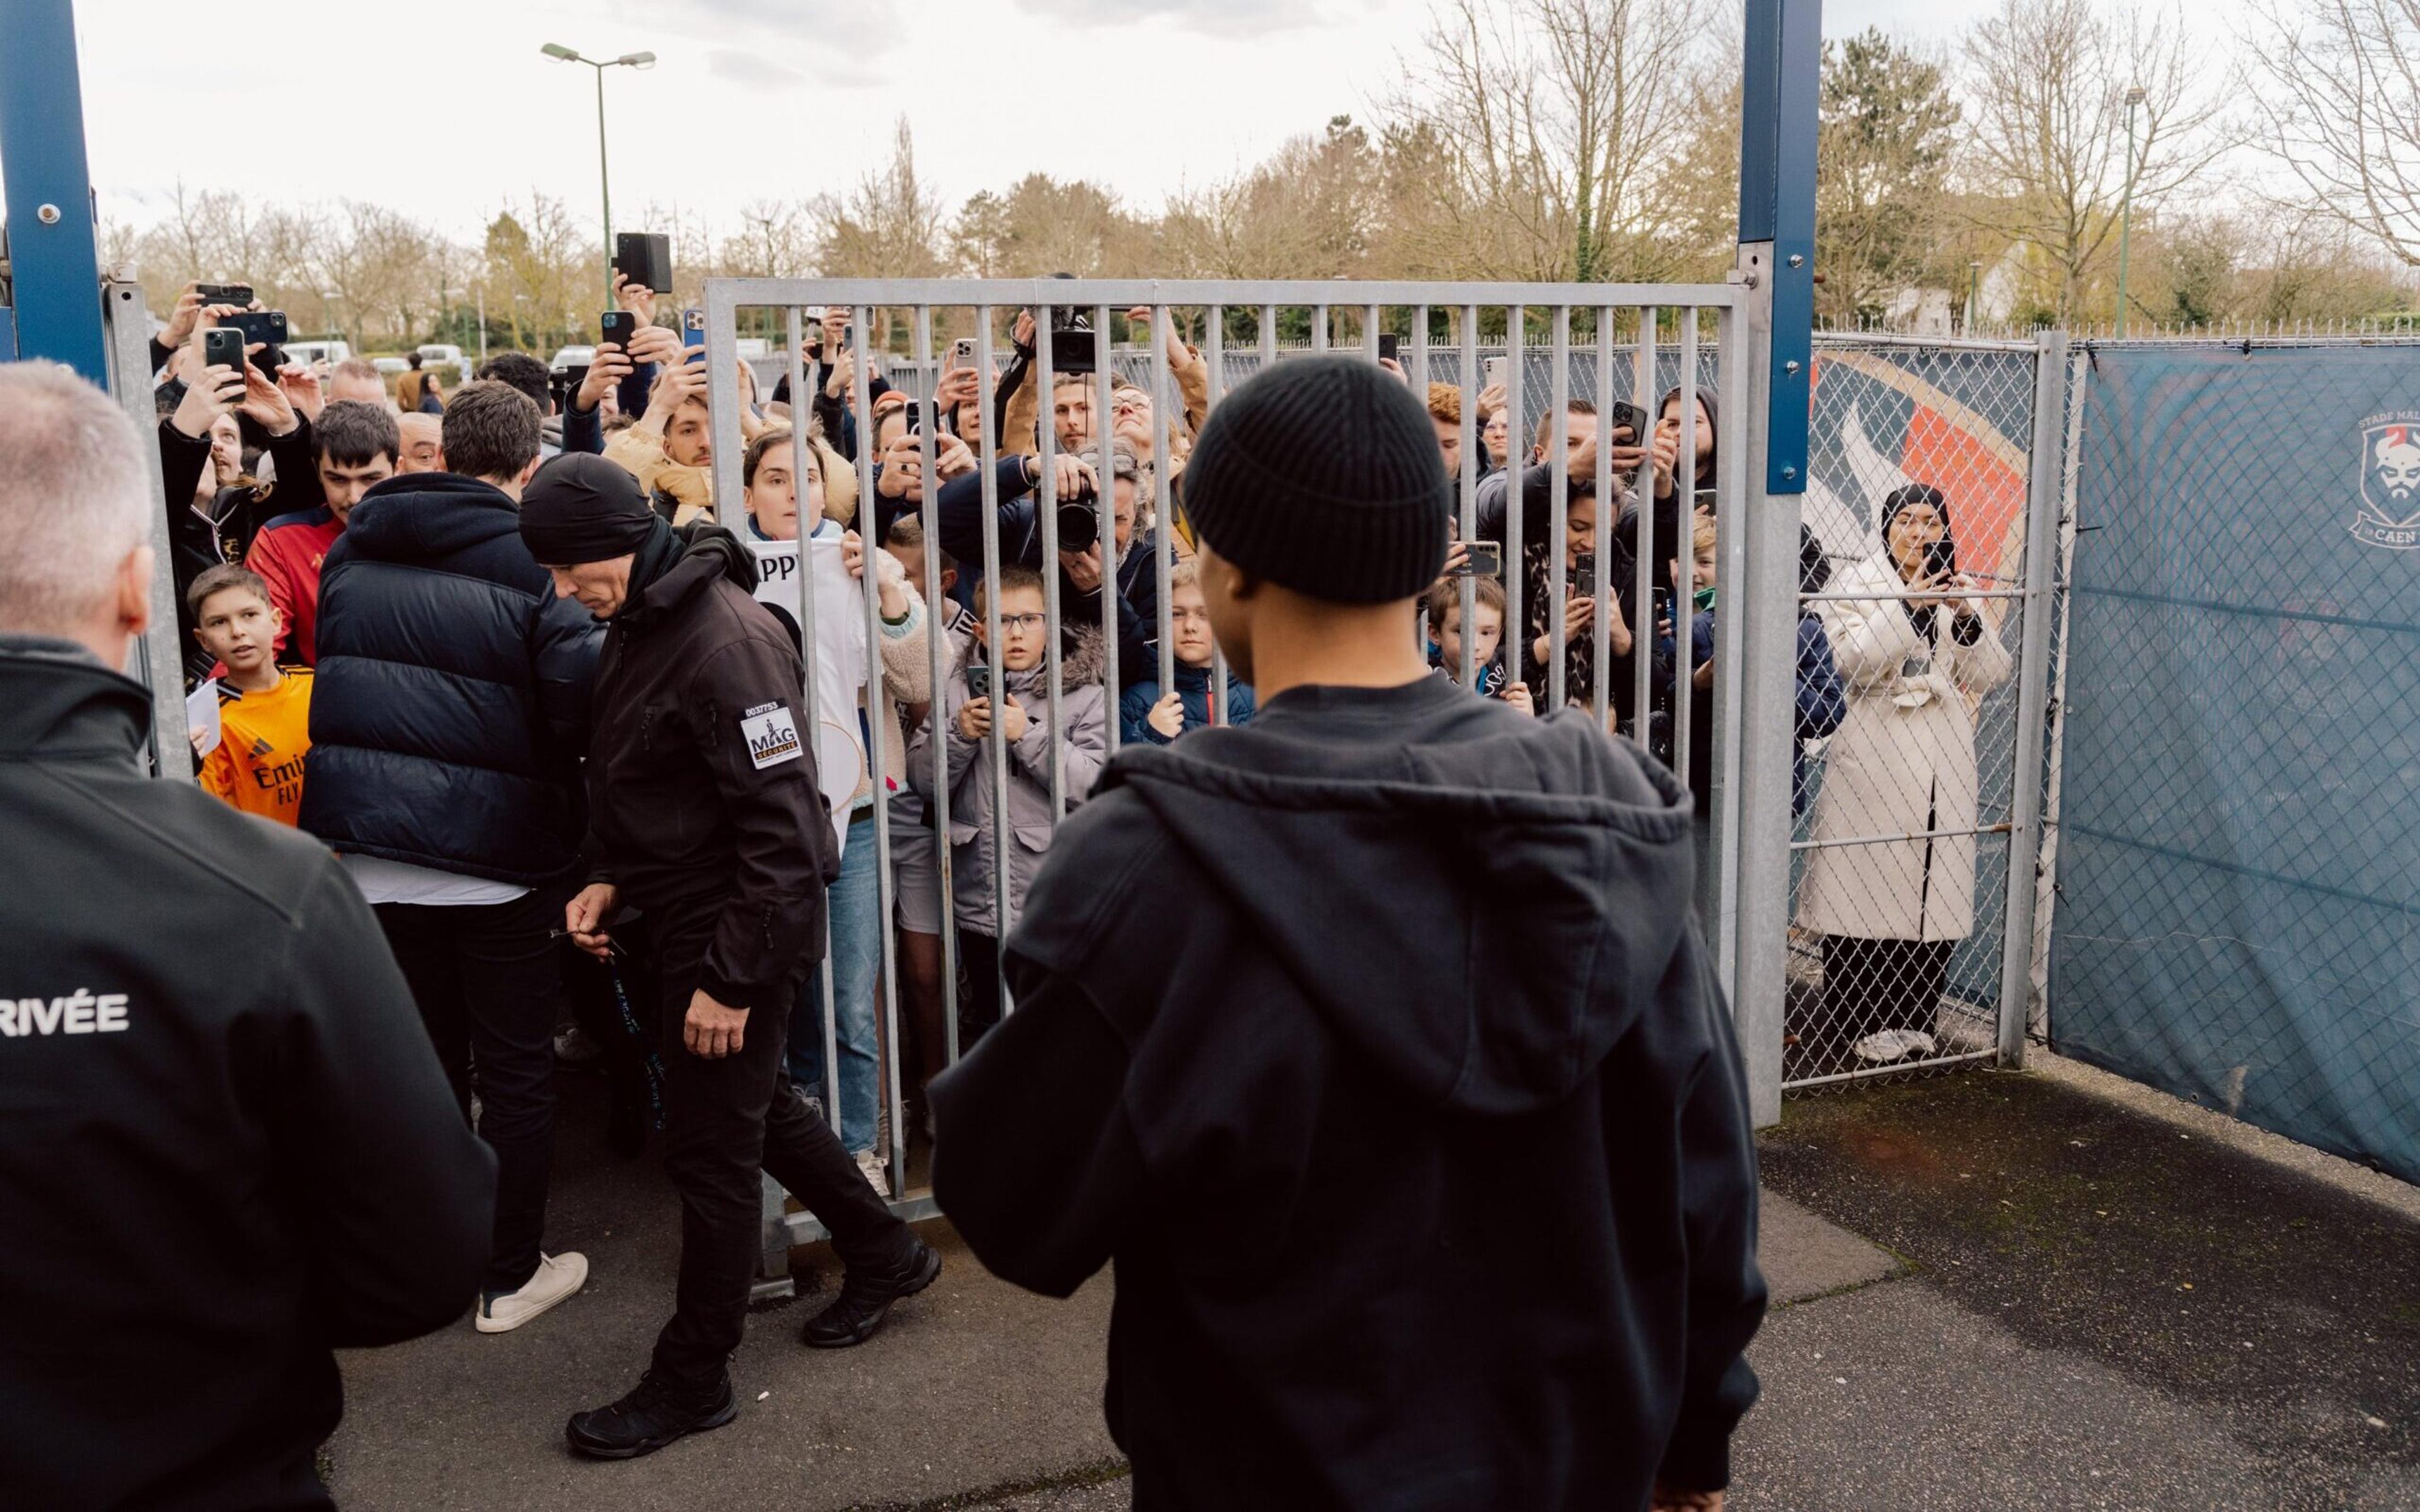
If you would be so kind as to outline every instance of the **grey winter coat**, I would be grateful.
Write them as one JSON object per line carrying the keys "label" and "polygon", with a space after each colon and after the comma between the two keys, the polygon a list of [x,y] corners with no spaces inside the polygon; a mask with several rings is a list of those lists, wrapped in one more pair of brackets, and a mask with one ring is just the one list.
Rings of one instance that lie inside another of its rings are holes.
{"label": "grey winter coat", "polygon": [[[1049,777],[1054,749],[1063,764],[1064,795],[1070,811],[1088,795],[1107,758],[1107,703],[1101,682],[1105,659],[1098,629],[1086,627],[1072,631],[1062,662],[1062,717],[1067,733],[1055,741],[1047,725],[1047,665],[1004,675],[1005,686],[1029,717],[1026,733],[1008,747],[1009,921],[1013,924],[1050,844],[1054,828]],[[995,894],[994,854],[995,789],[989,738],[969,741],[960,732],[956,716],[970,697],[964,665],[950,675],[939,704],[910,744],[908,754],[908,779],[919,795],[930,800],[935,769],[932,749],[936,728],[943,731],[950,792],[950,834],[956,922],[960,928],[997,937],[1002,933]]]}

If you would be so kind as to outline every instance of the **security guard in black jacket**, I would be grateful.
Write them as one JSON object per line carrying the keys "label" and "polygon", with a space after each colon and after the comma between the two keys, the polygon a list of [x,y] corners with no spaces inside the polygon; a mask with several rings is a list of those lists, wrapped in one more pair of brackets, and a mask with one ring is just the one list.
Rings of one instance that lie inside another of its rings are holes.
{"label": "security guard in black jacket", "polygon": [[782,1071],[788,1008],[824,947],[826,887],[840,864],[810,746],[814,713],[801,704],[805,669],[782,625],[752,596],[755,563],[737,538],[711,525],[678,533],[652,511],[632,475],[600,457],[567,455],[544,464],[524,491],[520,530],[535,560],[552,570],[557,590],[609,624],[595,687],[588,779],[597,879],[567,906],[566,927],[583,949],[609,951],[609,919],[625,901],[649,916],[662,976],[668,1170],[684,1201],[683,1250],[675,1312],[659,1335],[650,1369],[628,1396],[569,1421],[571,1446],[595,1458],[631,1458],[734,1418],[737,1409],[726,1363],[739,1342],[757,1246],[760,1166],[823,1222],[847,1269],[840,1297],[804,1326],[808,1345],[843,1348],[870,1338],[894,1301],[931,1285],[941,1260],[886,1209],[828,1125],[816,1117]]}
{"label": "security guard in black jacket", "polygon": [[304,835],[238,812],[192,786],[146,775],[150,694],[115,671],[147,619],[152,496],[134,431],[121,410],[62,366],[25,363],[0,367],[0,1507],[330,1507],[313,1457],[342,1414],[333,1348],[396,1343],[458,1320],[473,1301],[489,1243],[494,1164],[461,1119],[376,921],[333,855]]}

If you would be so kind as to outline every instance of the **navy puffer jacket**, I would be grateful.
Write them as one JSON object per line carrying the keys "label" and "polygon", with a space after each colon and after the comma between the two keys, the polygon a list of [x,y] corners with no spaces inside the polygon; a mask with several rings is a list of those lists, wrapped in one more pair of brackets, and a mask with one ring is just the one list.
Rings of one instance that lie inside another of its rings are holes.
{"label": "navy puffer jacket", "polygon": [[518,535],[518,505],[487,483],[445,472],[400,476],[374,487],[355,509],[322,570],[318,664],[310,721],[313,744],[299,823],[336,849],[526,886],[560,878],[574,869],[586,823],[578,761],[587,748],[590,696],[605,627],[574,601],[559,599]]}

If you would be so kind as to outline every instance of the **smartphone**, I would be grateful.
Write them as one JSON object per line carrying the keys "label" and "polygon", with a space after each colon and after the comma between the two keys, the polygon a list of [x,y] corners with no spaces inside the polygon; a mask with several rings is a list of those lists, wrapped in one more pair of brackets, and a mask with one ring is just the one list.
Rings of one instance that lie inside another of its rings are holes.
{"label": "smartphone", "polygon": [[976,366],[977,353],[977,343],[974,338],[958,338],[953,345],[949,368],[953,370],[961,369],[971,369]]}
{"label": "smartphone", "polygon": [[1606,407],[1606,419],[1610,427],[1617,431],[1626,429],[1629,433],[1627,438],[1612,443],[1643,446],[1652,430],[1652,424],[1644,409],[1629,402],[1615,400]]}
{"label": "smartphone", "polygon": [[244,344],[261,344],[263,349],[252,355],[251,363],[265,373],[272,375],[285,360],[282,345],[289,336],[287,315],[281,311],[248,311],[218,317],[218,328],[240,331]]}
{"label": "smartphone", "polygon": [[1379,356],[1382,361],[1400,361],[1400,338],[1396,333],[1383,332],[1379,336]]}
{"label": "smartphone", "polygon": [[1509,363],[1508,359],[1504,357],[1494,357],[1486,360],[1483,370],[1485,387],[1494,387],[1505,383]]}
{"label": "smartphone", "polygon": [[705,311],[690,307],[682,312],[683,347],[689,350],[686,362],[700,363],[704,361],[706,333]]}
{"label": "smartphone", "polygon": [[1097,367],[1098,345],[1095,332],[1084,330],[1063,329],[1051,332],[1049,337],[1054,373],[1090,371]]}
{"label": "smartphone", "polygon": [[1939,577],[1945,574],[1955,574],[1957,570],[1954,540],[1947,535],[1928,545],[1924,558],[1924,571],[1928,577]]}
{"label": "smartphone", "polygon": [[1502,564],[1502,546],[1496,541],[1472,541],[1466,544],[1466,558],[1464,563],[1451,570],[1450,576],[1500,577]]}
{"label": "smartphone", "polygon": [[603,313],[600,317],[600,344],[615,346],[627,353],[640,323],[635,312],[615,310]]}
{"label": "smartphone", "polygon": [[232,368],[240,367],[244,358],[245,337],[241,331],[231,326],[209,328],[203,332],[203,349],[206,365],[224,365]]}
{"label": "smartphone", "polygon": [[219,304],[248,305],[255,298],[254,286],[244,284],[197,283],[194,286],[204,304]]}
{"label": "smartphone", "polygon": [[669,238],[668,234],[622,232],[615,236],[614,269],[624,274],[629,283],[642,285],[659,294],[667,292],[672,288],[673,273]]}
{"label": "smartphone", "polygon": [[1717,490],[1711,487],[1695,489],[1693,497],[1693,509],[1712,515],[1716,512]]}
{"label": "smartphone", "polygon": [[1597,586],[1597,563],[1593,552],[1581,554],[1577,559],[1569,584],[1569,597],[1594,601]]}
{"label": "smartphone", "polygon": [[966,671],[970,702],[978,699],[988,699],[990,695],[990,669],[986,664],[977,663],[969,666]]}

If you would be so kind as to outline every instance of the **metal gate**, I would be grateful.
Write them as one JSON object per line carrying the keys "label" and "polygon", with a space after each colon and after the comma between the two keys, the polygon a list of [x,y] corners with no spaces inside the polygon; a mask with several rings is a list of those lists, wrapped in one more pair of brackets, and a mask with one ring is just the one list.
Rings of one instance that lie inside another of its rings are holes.
{"label": "metal gate", "polygon": [[[1575,706],[1599,721],[1670,703],[1670,688],[1693,687],[1694,637],[1674,635],[1663,684],[1641,632],[1616,685],[1613,574],[1554,546],[1595,521],[1592,481],[1573,476],[1569,444],[1617,401],[1660,414],[1667,393],[1711,390],[1713,405],[1675,404],[1680,455],[1693,456],[1700,424],[1723,425],[1698,503],[1738,526],[1720,534],[1717,600],[1738,609],[1714,618],[1712,727],[1669,719],[1670,760],[1688,771],[1691,742],[1711,740],[1708,863],[1699,900],[1726,986],[1735,979],[1741,876],[1782,868],[1788,838],[1776,825],[1760,845],[1742,826],[1741,695],[1754,605],[1746,562],[1757,526],[1781,517],[1754,484],[1763,316],[1753,277],[1706,285],[819,280],[709,280],[705,318],[714,440],[713,490],[722,522],[745,532],[748,464],[735,323],[740,311],[781,311],[789,394],[812,393],[800,346],[812,307],[848,306],[857,364],[885,331],[918,375],[913,441],[896,441],[895,467],[918,480],[902,515],[922,528],[922,603],[947,607],[941,545],[958,541],[964,576],[996,583],[1007,563],[1043,569],[1045,671],[1030,718],[1049,733],[1050,755],[1037,773],[1014,754],[1000,724],[962,743],[954,778],[946,735],[927,737],[898,790],[877,775],[872,813],[875,917],[836,921],[879,941],[872,1013],[835,1011],[828,950],[820,1023],[799,1022],[821,1040],[825,1114],[843,1124],[841,1056],[879,1066],[879,1146],[902,1215],[932,1215],[924,1131],[912,1126],[908,1087],[965,1053],[961,995],[1012,1002],[1005,985],[964,974],[958,914],[972,897],[998,931],[973,951],[990,972],[1019,900],[1011,848],[1047,841],[1015,829],[1007,802],[991,801],[988,837],[952,818],[970,793],[1025,782],[1054,821],[1081,802],[1098,761],[1116,749],[1122,691],[1143,680],[1174,686],[1171,579],[1192,549],[1168,485],[1202,413],[1237,381],[1283,357],[1279,332],[1309,332],[1309,350],[1392,356],[1416,395],[1446,384],[1459,401],[1458,536],[1476,538],[1486,452],[1476,399],[1498,380],[1510,431],[1542,450],[1544,508],[1508,507],[1502,533],[1506,679],[1534,685],[1541,710]],[[833,749],[873,775],[900,767],[881,717],[849,717],[884,673],[862,652],[863,681],[818,698],[833,658],[817,656],[814,638],[839,623],[817,593],[847,595],[847,640],[871,649],[884,633],[874,570],[854,583],[792,545],[771,597],[793,614],[805,640],[806,704],[864,733],[861,752]],[[1119,593],[1078,617],[1063,600],[1060,508],[1002,517],[1033,479],[1053,480],[1063,450],[1085,460],[1101,482],[1081,532],[1102,542],[1101,575],[1151,599],[1144,666],[1121,665]],[[1637,509],[1623,539],[1637,563],[1621,623],[1643,628],[1666,612],[1654,563],[1688,556],[1689,521],[1676,481],[1674,513]],[[954,424],[926,404],[937,375],[963,364],[975,370],[973,477],[945,520],[936,479]],[[902,862],[938,930],[939,1000],[903,1004]],[[885,517],[871,383],[848,390],[855,530]],[[767,1285],[779,1285],[786,1248],[821,1233],[767,1181]],[[971,694],[957,648],[927,629],[923,671],[937,712]],[[1069,683],[1067,640],[1076,630],[1099,636],[1102,714]],[[792,475],[804,481],[832,464],[832,455],[795,426],[786,443]],[[1042,399],[1032,437],[998,435],[1010,393],[1026,389]],[[1779,1047],[1744,1013],[1743,1038],[1766,1087],[1777,1084]],[[1119,451],[1139,453],[1131,536],[1119,546]],[[1588,609],[1542,617],[1543,659],[1526,632],[1531,601]],[[974,636],[1001,645],[1000,594],[986,594]],[[1480,589],[1466,576],[1447,611],[1474,624]],[[1004,333],[1020,312],[1032,317],[1031,351],[1014,356]],[[1469,686],[1482,671],[1466,637],[1459,665],[1440,669]],[[1210,708],[1228,708],[1228,677],[1215,665]],[[845,1043],[850,1019],[872,1023],[871,1044]],[[958,506],[979,486],[978,541]],[[1126,311],[1140,312],[1129,341],[1114,339]],[[1518,470],[1502,486],[1525,501]],[[1767,605],[1786,620],[1786,594]]]}
{"label": "metal gate", "polygon": [[[2022,1060],[2033,1000],[2054,625],[2057,616],[2068,381],[2065,336],[2052,332],[2027,343],[1863,336],[1819,339],[1800,603],[1799,752],[1791,847],[1792,905],[1783,1085],[1804,1089],[1980,1059]],[[1953,563],[1962,584],[1954,600],[1923,589]]]}

